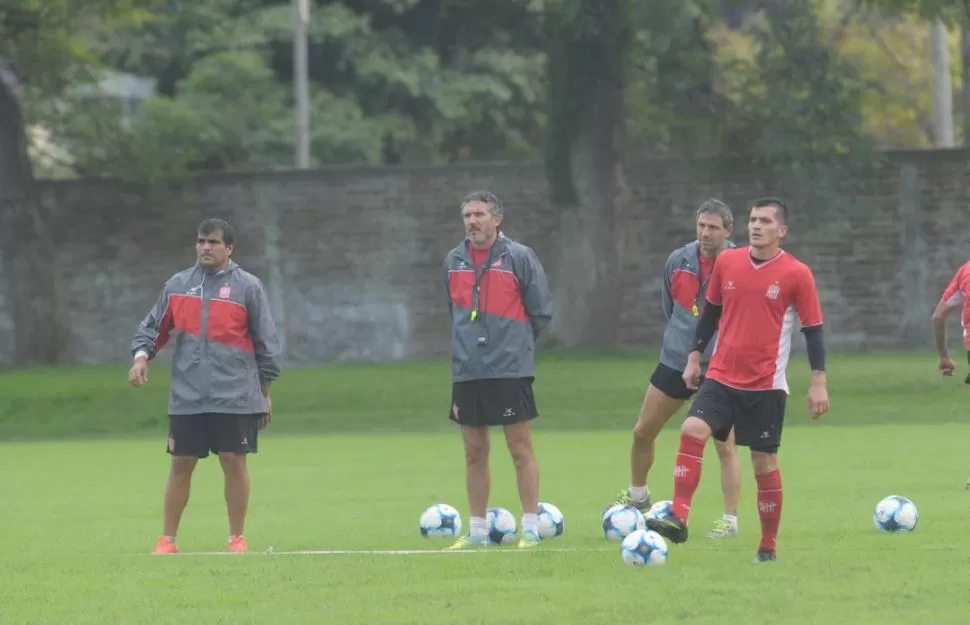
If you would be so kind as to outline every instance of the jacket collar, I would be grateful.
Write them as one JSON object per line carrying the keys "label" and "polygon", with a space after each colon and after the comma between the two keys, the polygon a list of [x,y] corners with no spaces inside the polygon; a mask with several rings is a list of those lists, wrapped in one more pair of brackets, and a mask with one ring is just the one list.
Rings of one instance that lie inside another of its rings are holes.
{"label": "jacket collar", "polygon": [[[695,257],[699,255],[700,245],[699,240],[694,239],[696,240],[687,244],[685,247],[688,254]],[[736,248],[737,246],[733,241],[727,240],[724,246],[721,250],[721,252],[727,249]]]}
{"label": "jacket collar", "polygon": [[[508,251],[508,239],[505,234],[500,231],[496,240],[490,252],[490,258],[495,259]],[[469,261],[471,257],[469,250],[470,246],[470,239],[467,236],[459,246],[459,252],[462,258]]]}
{"label": "jacket collar", "polygon": [[211,272],[202,267],[197,261],[196,265],[196,271],[204,273],[208,277],[221,277],[230,273],[239,268],[239,264],[230,259],[228,264],[223,268],[215,272]]}

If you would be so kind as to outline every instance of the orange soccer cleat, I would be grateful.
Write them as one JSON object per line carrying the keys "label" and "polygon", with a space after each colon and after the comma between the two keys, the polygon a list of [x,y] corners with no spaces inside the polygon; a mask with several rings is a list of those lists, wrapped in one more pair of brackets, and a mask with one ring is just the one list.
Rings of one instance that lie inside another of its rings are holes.
{"label": "orange soccer cleat", "polygon": [[245,539],[242,535],[238,535],[234,536],[230,536],[228,542],[228,551],[236,553],[244,553],[248,551],[248,545]]}
{"label": "orange soccer cleat", "polygon": [[152,551],[153,554],[177,554],[178,552],[177,546],[174,538],[167,536],[161,536],[157,544]]}

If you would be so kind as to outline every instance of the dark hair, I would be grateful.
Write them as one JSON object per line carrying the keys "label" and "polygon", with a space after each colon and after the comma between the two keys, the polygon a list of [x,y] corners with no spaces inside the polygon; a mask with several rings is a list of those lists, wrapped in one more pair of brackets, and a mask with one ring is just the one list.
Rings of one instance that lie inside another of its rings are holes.
{"label": "dark hair", "polygon": [[764,197],[755,200],[752,205],[752,208],[759,208],[771,206],[775,207],[778,215],[782,224],[786,224],[788,220],[788,208],[784,202],[780,199],[775,197]]}
{"label": "dark hair", "polygon": [[227,221],[216,218],[208,218],[201,222],[197,230],[198,234],[205,235],[209,235],[216,232],[221,231],[223,242],[227,245],[233,245],[235,240],[235,234],[234,229]]}
{"label": "dark hair", "polygon": [[702,203],[696,211],[696,217],[700,217],[703,214],[710,214],[722,217],[722,223],[724,228],[730,228],[733,224],[733,214],[729,206],[725,203],[715,198],[711,198]]}

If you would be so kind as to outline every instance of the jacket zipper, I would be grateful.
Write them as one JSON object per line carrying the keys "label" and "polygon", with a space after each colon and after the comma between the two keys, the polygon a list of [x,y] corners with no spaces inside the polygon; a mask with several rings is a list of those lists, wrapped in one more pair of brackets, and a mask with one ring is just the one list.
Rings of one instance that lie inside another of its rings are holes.
{"label": "jacket zipper", "polygon": [[202,344],[201,365],[203,388],[208,390],[210,382],[210,367],[207,366],[208,360],[208,341],[207,336],[208,314],[208,303],[205,297],[204,290],[204,284],[207,273],[204,270],[202,282],[200,286],[201,310],[200,331]]}

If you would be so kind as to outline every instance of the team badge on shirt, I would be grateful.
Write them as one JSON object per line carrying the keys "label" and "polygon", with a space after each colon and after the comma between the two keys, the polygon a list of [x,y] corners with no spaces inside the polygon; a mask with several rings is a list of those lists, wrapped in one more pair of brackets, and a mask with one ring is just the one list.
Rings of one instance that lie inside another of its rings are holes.
{"label": "team badge on shirt", "polygon": [[766,296],[768,299],[775,300],[779,297],[780,291],[781,290],[778,284],[776,283],[771,285],[767,289]]}
{"label": "team badge on shirt", "polygon": [[230,298],[231,294],[231,288],[229,285],[225,285],[219,288],[218,297],[222,299],[226,299]]}

